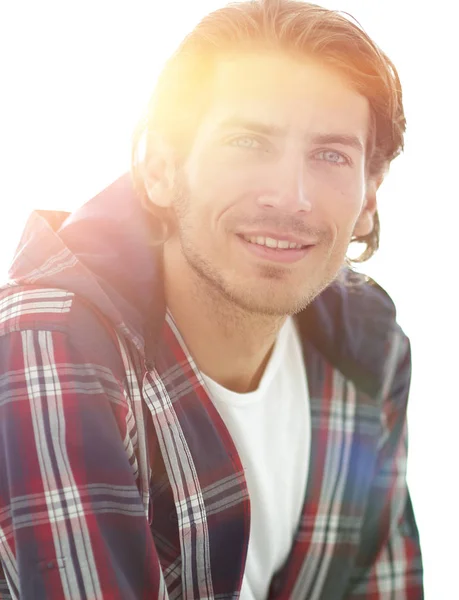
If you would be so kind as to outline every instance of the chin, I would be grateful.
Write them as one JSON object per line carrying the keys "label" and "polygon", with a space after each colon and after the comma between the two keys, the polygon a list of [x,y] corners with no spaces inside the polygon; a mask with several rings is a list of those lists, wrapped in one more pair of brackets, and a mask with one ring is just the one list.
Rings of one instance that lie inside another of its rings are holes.
{"label": "chin", "polygon": [[234,287],[230,292],[226,294],[232,303],[247,312],[260,315],[280,317],[297,314],[303,310],[314,298],[317,294],[312,290],[304,290],[300,295],[296,294],[285,294],[285,289],[281,290],[273,290],[271,285],[271,290],[248,290],[247,288],[235,290]]}
{"label": "chin", "polygon": [[[242,307],[251,312],[260,314],[276,316],[285,316],[297,314],[306,308],[335,278],[337,273],[329,274],[315,281],[313,277],[309,277],[309,285],[300,287],[293,282],[289,283],[280,281],[276,282],[271,281],[267,286],[250,286],[250,282],[246,287],[239,287],[239,295],[232,294],[233,300]],[[285,293],[288,286],[292,291],[292,293]],[[255,287],[259,289],[252,289]]]}

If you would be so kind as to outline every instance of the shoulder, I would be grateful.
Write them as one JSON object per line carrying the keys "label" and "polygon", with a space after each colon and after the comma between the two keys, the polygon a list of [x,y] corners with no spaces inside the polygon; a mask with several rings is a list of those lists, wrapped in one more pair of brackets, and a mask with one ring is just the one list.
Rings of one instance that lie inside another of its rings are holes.
{"label": "shoulder", "polygon": [[65,290],[42,288],[34,286],[5,286],[0,291],[0,336],[16,331],[31,329],[49,328],[57,330],[64,330],[68,325],[70,315],[74,298],[74,294]]}
{"label": "shoulder", "polygon": [[372,279],[353,275],[350,271],[345,271],[342,276],[325,289],[311,304],[302,315],[304,331],[308,339],[334,366],[366,392],[372,395],[378,394],[387,383],[389,363],[401,359],[409,350],[409,341],[397,322],[395,305],[388,293]]}
{"label": "shoulder", "polygon": [[68,290],[55,288],[47,288],[30,285],[7,285],[0,289],[0,337],[3,341],[2,346],[8,345],[8,336],[16,332],[39,331],[65,335],[69,345],[74,347],[86,361],[97,363],[104,362],[107,367],[121,374],[122,368],[115,330],[102,315],[89,303]]}

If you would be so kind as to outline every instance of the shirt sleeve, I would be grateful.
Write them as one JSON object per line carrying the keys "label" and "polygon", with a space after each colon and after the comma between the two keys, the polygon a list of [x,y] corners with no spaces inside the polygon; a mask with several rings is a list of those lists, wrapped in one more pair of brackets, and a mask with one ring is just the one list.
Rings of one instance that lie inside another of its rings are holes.
{"label": "shirt sleeve", "polygon": [[121,383],[103,361],[85,360],[84,352],[73,345],[64,331],[25,330],[8,333],[0,338],[0,599],[42,600],[128,600],[165,597],[164,582],[160,565],[136,481],[135,468],[127,448],[132,448],[135,432]]}
{"label": "shirt sleeve", "polygon": [[[384,401],[382,418],[383,426],[383,436],[380,442],[377,466],[369,498],[356,565],[353,571],[349,588],[344,596],[345,600],[420,600],[424,597],[421,553],[419,536],[406,480],[407,448],[407,436],[406,413],[411,374],[411,357],[409,339],[399,332],[395,337],[389,361],[389,371],[383,396]],[[391,369],[391,362],[396,366]]]}

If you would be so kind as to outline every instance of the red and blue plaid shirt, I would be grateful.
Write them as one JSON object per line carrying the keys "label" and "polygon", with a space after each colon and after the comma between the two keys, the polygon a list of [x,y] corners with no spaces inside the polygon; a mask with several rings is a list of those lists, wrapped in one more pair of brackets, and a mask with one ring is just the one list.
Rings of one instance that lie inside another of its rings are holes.
{"label": "red and blue plaid shirt", "polygon": [[[237,599],[244,571],[250,523],[250,504],[241,463],[231,438],[208,395],[199,372],[163,302],[159,267],[141,233],[148,230],[146,219],[125,177],[75,213],[59,228],[62,218],[52,225],[39,215],[33,217],[32,233],[24,236],[11,273],[13,279],[0,293],[0,599],[137,600],[150,598]],[[271,581],[269,599],[348,600],[420,600],[423,596],[419,539],[406,483],[406,410],[410,378],[410,342],[396,324],[392,302],[378,286],[366,284],[356,290],[336,281],[298,317],[309,384],[312,432],[310,467],[302,515],[287,562]]]}

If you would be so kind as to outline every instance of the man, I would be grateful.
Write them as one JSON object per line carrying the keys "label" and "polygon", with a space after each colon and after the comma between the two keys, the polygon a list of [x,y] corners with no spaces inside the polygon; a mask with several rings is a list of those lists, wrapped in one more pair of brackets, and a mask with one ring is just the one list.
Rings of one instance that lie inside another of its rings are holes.
{"label": "man", "polygon": [[196,27],[164,69],[134,146],[134,188],[126,175],[72,215],[35,213],[27,228],[0,299],[0,598],[51,599],[229,598],[258,599],[418,599],[423,597],[419,540],[406,483],[406,409],[410,375],[410,344],[396,323],[394,305],[374,282],[355,283],[345,260],[350,241],[366,243],[365,259],[377,249],[379,229],[375,194],[391,161],[402,149],[405,123],[397,70],[362,30],[338,13],[295,1],[259,1],[231,5],[210,15]]}

